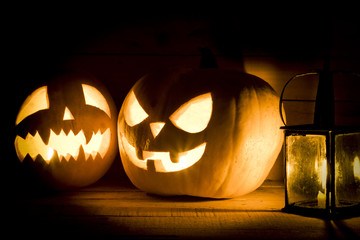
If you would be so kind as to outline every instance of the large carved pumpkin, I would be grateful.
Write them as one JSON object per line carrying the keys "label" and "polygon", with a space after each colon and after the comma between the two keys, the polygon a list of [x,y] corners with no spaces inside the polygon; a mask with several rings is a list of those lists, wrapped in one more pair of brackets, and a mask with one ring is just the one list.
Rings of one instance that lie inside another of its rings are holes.
{"label": "large carved pumpkin", "polygon": [[57,188],[78,187],[85,186],[95,182],[105,174],[113,161],[116,151],[116,109],[111,97],[103,85],[91,77],[83,74],[71,73],[63,73],[32,92],[23,103],[16,118],[17,135],[15,139],[15,148],[18,158],[24,166],[38,177],[46,185]]}
{"label": "large carved pumpkin", "polygon": [[134,185],[147,192],[164,195],[190,195],[203,197],[222,198],[234,197],[248,193],[254,190],[262,184],[272,167],[282,147],[283,135],[280,130],[281,122],[278,109],[279,103],[279,98],[272,88],[263,80],[255,76],[240,72],[214,69],[179,69],[164,71],[146,75],[135,84],[126,97],[120,111],[118,119],[118,135],[120,155],[126,173]]}

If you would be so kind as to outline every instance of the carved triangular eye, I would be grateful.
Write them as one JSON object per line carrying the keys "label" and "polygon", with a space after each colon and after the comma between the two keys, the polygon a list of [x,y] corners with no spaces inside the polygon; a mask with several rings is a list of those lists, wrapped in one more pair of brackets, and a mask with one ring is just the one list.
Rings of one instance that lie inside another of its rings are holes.
{"label": "carved triangular eye", "polygon": [[178,128],[190,133],[197,133],[203,131],[207,126],[210,120],[212,113],[213,103],[211,93],[206,93],[193,98],[184,104],[179,107],[169,118],[174,125]]}
{"label": "carved triangular eye", "polygon": [[41,110],[50,108],[49,107],[49,101],[47,91],[47,86],[43,86],[34,91],[31,95],[28,96],[22,105],[17,116],[15,124],[18,125],[22,120],[31,115]]}
{"label": "carved triangular eye", "polygon": [[66,107],[65,106],[64,117],[63,115],[63,120],[74,120],[74,118],[72,114],[68,108]]}
{"label": "carved triangular eye", "polygon": [[136,125],[140,123],[145,120],[148,116],[148,115],[139,103],[133,91],[131,91],[128,96],[124,103],[124,115],[126,123],[131,127]]}

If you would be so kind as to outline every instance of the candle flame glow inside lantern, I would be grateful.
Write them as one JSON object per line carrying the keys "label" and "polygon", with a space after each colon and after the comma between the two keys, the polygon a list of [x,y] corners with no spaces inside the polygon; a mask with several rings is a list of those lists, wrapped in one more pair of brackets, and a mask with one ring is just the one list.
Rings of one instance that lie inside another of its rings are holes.
{"label": "candle flame glow inside lantern", "polygon": [[360,165],[359,158],[357,155],[354,160],[354,174],[355,178],[356,178],[360,179]]}
{"label": "candle flame glow inside lantern", "polygon": [[323,159],[322,164],[322,165],[319,176],[320,176],[320,180],[322,188],[323,189],[319,190],[317,198],[318,202],[318,206],[322,208],[325,208],[326,200],[326,190],[327,172],[327,163],[326,159]]}
{"label": "candle flame glow inside lantern", "polygon": [[324,159],[322,164],[321,173],[321,180],[322,188],[325,189],[326,189],[326,185],[327,173],[327,163],[326,159]]}
{"label": "candle flame glow inside lantern", "polygon": [[[359,161],[360,147],[360,127],[338,126],[326,118],[327,114],[331,115],[331,111],[322,99],[324,93],[318,90],[315,108],[314,124],[289,126],[284,126],[285,140],[285,163],[286,167],[285,192],[285,206],[284,211],[306,215],[310,215],[331,217],[341,215],[355,215],[360,213],[360,165]],[[312,73],[310,74],[319,74],[319,87],[321,81],[328,80],[328,72]],[[321,110],[326,109],[328,110],[325,115]],[[304,74],[297,76],[306,76]]]}

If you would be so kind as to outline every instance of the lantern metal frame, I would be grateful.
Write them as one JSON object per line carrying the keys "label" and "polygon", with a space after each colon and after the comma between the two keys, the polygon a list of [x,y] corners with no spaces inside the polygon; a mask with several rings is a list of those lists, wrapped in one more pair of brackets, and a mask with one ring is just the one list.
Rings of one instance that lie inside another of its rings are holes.
{"label": "lantern metal frame", "polygon": [[[332,76],[336,73],[349,73],[360,77],[360,74],[356,73],[339,71],[337,72],[330,72],[328,67],[323,70],[318,70],[307,73],[298,74],[293,77],[285,84],[280,97],[280,105],[279,107],[281,118],[284,124],[281,128],[284,132],[285,137],[284,144],[284,150],[285,178],[284,182],[285,186],[285,206],[282,211],[286,212],[303,215],[327,218],[332,218],[354,216],[360,215],[360,201],[339,203],[336,194],[335,177],[336,173],[335,158],[336,151],[335,146],[335,137],[344,134],[360,134],[360,126],[353,127],[335,126],[334,121],[334,93]],[[306,135],[319,136],[325,136],[326,156],[326,170],[325,199],[325,206],[318,207],[318,199],[306,200],[303,199],[295,202],[290,202],[289,195],[288,177],[289,172],[288,167],[289,155],[287,145],[287,138],[290,136],[308,136]],[[319,82],[315,105],[314,120],[314,124],[287,126],[283,117],[282,106],[284,100],[283,97],[285,89],[290,82],[296,78],[315,74],[319,74]]]}
{"label": "lantern metal frame", "polygon": [[309,201],[289,202],[288,183],[288,168],[285,167],[285,206],[283,209],[284,212],[321,217],[338,217],[358,215],[360,214],[360,202],[342,202],[341,206],[337,203],[338,201],[335,188],[335,177],[336,173],[335,164],[335,136],[343,134],[360,134],[360,128],[345,128],[319,129],[311,125],[300,125],[296,126],[289,126],[281,127],[284,131],[285,135],[284,148],[285,152],[284,156],[285,166],[288,165],[287,152],[286,140],[288,136],[304,136],[308,135],[325,136],[326,140],[326,160],[327,165],[326,184],[326,189],[325,208],[318,208],[316,199]]}

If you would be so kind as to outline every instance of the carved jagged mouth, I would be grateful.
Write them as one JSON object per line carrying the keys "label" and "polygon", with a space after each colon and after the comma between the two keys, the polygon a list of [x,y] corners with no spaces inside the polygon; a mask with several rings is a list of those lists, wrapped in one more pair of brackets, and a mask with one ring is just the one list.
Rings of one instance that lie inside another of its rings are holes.
{"label": "carved jagged mouth", "polygon": [[203,155],[205,151],[206,146],[206,142],[205,142],[190,150],[185,152],[178,153],[178,162],[174,164],[171,160],[170,156],[170,152],[166,152],[144,151],[142,152],[144,160],[137,157],[136,150],[127,140],[124,136],[121,136],[122,141],[125,152],[128,156],[132,163],[141,169],[148,170],[148,166],[150,162],[153,162],[154,167],[156,172],[174,172],[182,170],[190,167],[200,160]]}
{"label": "carved jagged mouth", "polygon": [[111,136],[109,127],[104,132],[99,131],[93,132],[89,141],[87,139],[83,131],[81,130],[75,135],[71,129],[67,134],[62,129],[58,135],[52,130],[50,128],[50,134],[47,145],[43,140],[38,131],[32,136],[29,132],[26,136],[25,139],[17,135],[14,142],[17,155],[21,163],[28,154],[35,162],[35,160],[39,154],[45,162],[49,164],[54,157],[58,158],[60,162],[63,160],[69,161],[72,157],[75,161],[83,155],[87,161],[90,158],[94,159],[98,154],[103,159],[109,148]]}

